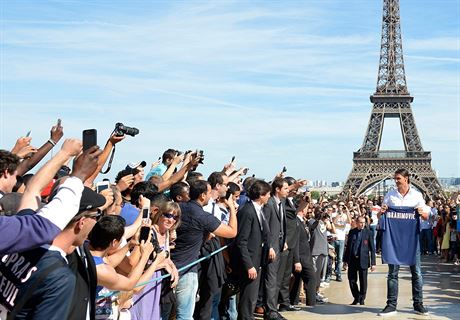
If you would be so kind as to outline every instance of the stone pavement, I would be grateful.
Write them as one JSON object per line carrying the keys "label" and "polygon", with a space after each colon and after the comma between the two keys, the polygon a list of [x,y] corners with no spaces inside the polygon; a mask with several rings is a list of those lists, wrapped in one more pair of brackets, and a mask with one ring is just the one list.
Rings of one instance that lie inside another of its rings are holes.
{"label": "stone pavement", "polygon": [[[460,266],[456,266],[451,263],[440,263],[438,256],[422,256],[422,268],[424,284],[423,290],[425,307],[430,311],[428,316],[421,316],[414,313],[412,306],[411,277],[409,268],[405,267],[401,268],[399,275],[399,286],[398,313],[393,316],[387,316],[385,319],[460,319]],[[303,306],[302,311],[294,312],[284,312],[283,316],[290,320],[311,319],[384,319],[376,315],[385,307],[386,299],[386,285],[387,265],[380,265],[381,260],[379,256],[377,260],[378,264],[377,269],[373,274],[369,272],[366,305],[351,306],[352,298],[345,271],[341,283],[331,280],[330,286],[322,290],[329,299],[329,303],[311,308]]]}

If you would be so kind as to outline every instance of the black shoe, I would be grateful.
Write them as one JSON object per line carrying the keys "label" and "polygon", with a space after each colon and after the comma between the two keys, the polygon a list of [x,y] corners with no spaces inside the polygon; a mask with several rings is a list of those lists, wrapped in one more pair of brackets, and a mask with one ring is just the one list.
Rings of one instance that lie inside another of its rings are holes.
{"label": "black shoe", "polygon": [[290,306],[280,306],[279,308],[279,312],[294,311],[300,311],[301,309],[302,308],[292,305],[288,305]]}
{"label": "black shoe", "polygon": [[414,307],[415,314],[416,313],[420,315],[427,315],[429,314],[425,307],[424,308],[423,304],[415,304]]}
{"label": "black shoe", "polygon": [[267,314],[264,315],[264,320],[287,320],[282,315],[277,312],[272,311]]}
{"label": "black shoe", "polygon": [[358,300],[356,299],[354,299],[352,303],[349,305],[357,305],[358,304]]}
{"label": "black shoe", "polygon": [[342,279],[339,275],[336,279],[337,282],[342,282]]}
{"label": "black shoe", "polygon": [[364,300],[360,300],[359,303],[361,305],[365,305],[365,304]]}
{"label": "black shoe", "polygon": [[396,308],[392,306],[388,305],[377,315],[382,316],[387,316],[396,314]]}

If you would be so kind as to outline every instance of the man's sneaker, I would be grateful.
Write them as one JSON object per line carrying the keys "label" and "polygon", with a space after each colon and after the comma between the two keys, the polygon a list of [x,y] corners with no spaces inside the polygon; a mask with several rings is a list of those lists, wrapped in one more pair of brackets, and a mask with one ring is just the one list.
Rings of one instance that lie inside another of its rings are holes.
{"label": "man's sneaker", "polygon": [[419,314],[420,315],[427,315],[429,314],[425,307],[424,308],[423,304],[416,304],[415,306],[414,304],[414,309],[415,313]]}
{"label": "man's sneaker", "polygon": [[396,314],[396,308],[392,306],[388,305],[377,315],[382,316],[387,316]]}
{"label": "man's sneaker", "polygon": [[321,295],[317,294],[316,297],[316,303],[319,304],[324,304],[328,302],[328,298],[325,297]]}
{"label": "man's sneaker", "polygon": [[321,288],[324,288],[329,287],[330,284],[326,282],[321,282],[320,285]]}

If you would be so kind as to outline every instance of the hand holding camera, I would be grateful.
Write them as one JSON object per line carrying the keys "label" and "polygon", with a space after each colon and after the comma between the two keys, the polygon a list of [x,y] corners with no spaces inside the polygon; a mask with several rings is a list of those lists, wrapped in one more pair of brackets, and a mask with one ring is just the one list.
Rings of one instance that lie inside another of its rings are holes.
{"label": "hand holding camera", "polygon": [[134,182],[134,175],[132,174],[130,174],[123,177],[118,181],[117,186],[120,191],[121,192],[122,192],[131,187]]}
{"label": "hand holding camera", "polygon": [[129,135],[133,137],[140,133],[138,128],[126,126],[122,123],[116,123],[114,131],[115,135],[120,136]]}

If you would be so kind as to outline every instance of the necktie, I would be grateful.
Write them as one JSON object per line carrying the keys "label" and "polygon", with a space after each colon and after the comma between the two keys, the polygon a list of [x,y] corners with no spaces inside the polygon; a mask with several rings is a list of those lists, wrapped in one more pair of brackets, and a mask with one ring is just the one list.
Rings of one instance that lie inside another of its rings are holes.
{"label": "necktie", "polygon": [[356,236],[356,240],[354,246],[354,255],[357,256],[359,255],[359,250],[361,239],[361,233],[363,232],[359,231],[358,232]]}
{"label": "necktie", "polygon": [[284,214],[282,204],[280,201],[279,206],[280,221],[281,225],[280,230],[280,235],[283,236],[284,234]]}

